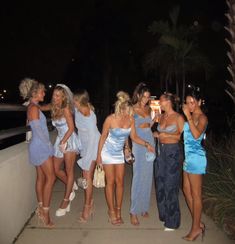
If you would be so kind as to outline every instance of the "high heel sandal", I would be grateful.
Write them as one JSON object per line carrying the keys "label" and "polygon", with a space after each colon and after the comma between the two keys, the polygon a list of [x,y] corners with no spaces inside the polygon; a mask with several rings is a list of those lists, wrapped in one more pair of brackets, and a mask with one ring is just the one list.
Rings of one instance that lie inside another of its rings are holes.
{"label": "high heel sandal", "polygon": [[138,226],[140,224],[138,219],[137,216],[138,215],[130,214],[130,221],[132,225]]}
{"label": "high heel sandal", "polygon": [[116,225],[120,225],[120,223],[117,218],[116,216],[116,212],[114,211],[110,211],[109,209],[108,214],[108,222],[109,222],[113,225],[118,226]]}
{"label": "high heel sandal", "polygon": [[56,210],[56,214],[54,214],[58,217],[64,216],[67,212],[70,212],[70,205],[71,203],[69,199],[63,199],[63,201],[68,202],[69,202],[66,208],[60,208]]}
{"label": "high heel sandal", "polygon": [[201,234],[201,241],[202,243],[205,235],[205,228],[201,228],[200,226],[201,231],[193,237],[189,237],[189,236],[182,237],[183,240],[188,241],[195,241]]}
{"label": "high heel sandal", "polygon": [[124,224],[124,222],[121,216],[121,208],[117,207],[116,208],[116,214],[117,220],[120,224]]}
{"label": "high heel sandal", "polygon": [[[90,205],[86,204],[84,205],[83,212],[82,212],[80,217],[79,218],[79,222],[82,223],[86,223],[90,217],[92,220],[94,213],[94,205],[93,198]],[[84,215],[84,212],[87,212],[87,216]]]}
{"label": "high heel sandal", "polygon": [[141,216],[144,218],[148,218],[149,217],[149,213],[148,212],[145,212],[141,213]]}
{"label": "high heel sandal", "polygon": [[40,218],[44,217],[43,216],[42,212],[43,202],[38,202],[38,206],[35,211],[36,216],[40,219]]}
{"label": "high heel sandal", "polygon": [[[55,227],[54,223],[50,220],[49,213],[49,207],[42,207],[43,212],[43,216],[40,218],[45,228],[53,228]],[[46,218],[45,215],[48,215]]]}

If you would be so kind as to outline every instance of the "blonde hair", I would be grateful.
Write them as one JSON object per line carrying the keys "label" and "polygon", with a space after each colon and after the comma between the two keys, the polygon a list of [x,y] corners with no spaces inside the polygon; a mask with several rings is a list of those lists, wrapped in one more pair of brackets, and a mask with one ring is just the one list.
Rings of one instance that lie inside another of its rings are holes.
{"label": "blonde hair", "polygon": [[19,88],[20,94],[23,98],[24,99],[29,99],[33,97],[33,95],[37,93],[39,89],[45,89],[45,86],[41,83],[37,81],[34,79],[28,78],[24,78],[20,83]]}
{"label": "blonde hair", "polygon": [[73,102],[69,97],[69,96],[66,91],[62,86],[58,85],[54,88],[54,92],[56,90],[61,92],[62,96],[62,103],[60,107],[57,106],[59,105],[54,104],[53,100],[52,99],[51,106],[51,115],[52,119],[57,119],[62,117],[63,115],[63,109],[67,107],[70,109],[71,113],[73,113]]}
{"label": "blonde hair", "polygon": [[119,91],[116,95],[116,96],[118,99],[115,103],[115,115],[118,115],[122,113],[122,111],[128,108],[130,110],[128,111],[130,115],[133,113],[132,108],[132,103],[131,105],[129,94],[123,91]]}
{"label": "blonde hair", "polygon": [[78,102],[79,102],[80,105],[85,107],[89,107],[90,109],[94,111],[94,107],[90,102],[90,98],[88,92],[85,90],[80,90],[74,94],[74,100]]}

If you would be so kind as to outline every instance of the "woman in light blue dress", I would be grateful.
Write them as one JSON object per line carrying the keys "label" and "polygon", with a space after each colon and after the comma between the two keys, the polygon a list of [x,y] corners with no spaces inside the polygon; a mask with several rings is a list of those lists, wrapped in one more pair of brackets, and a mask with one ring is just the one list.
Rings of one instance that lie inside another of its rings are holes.
{"label": "woman in light blue dress", "polygon": [[[54,146],[55,153],[54,154],[54,165],[56,176],[64,183],[66,187],[64,196],[63,200],[60,205],[59,209],[56,210],[56,216],[58,217],[63,216],[70,211],[70,205],[75,196],[75,192],[73,191],[74,177],[74,166],[77,154],[79,153],[79,141],[77,135],[74,130],[75,130],[73,115],[74,111],[73,100],[73,94],[67,86],[63,84],[57,84],[53,92],[52,103],[41,108],[44,110],[51,110],[52,124],[56,127],[58,134]],[[65,165],[64,169],[61,168],[63,161]]]}
{"label": "woman in light blue dress", "polygon": [[81,168],[83,172],[83,176],[86,180],[87,184],[87,188],[84,190],[85,196],[83,211],[79,219],[80,222],[86,222],[93,213],[94,209],[92,193],[93,193],[93,188],[92,183],[96,157],[97,159],[97,153],[100,134],[97,127],[97,121],[96,116],[94,112],[94,108],[91,104],[89,100],[89,95],[86,90],[81,90],[74,94],[75,116],[75,122],[77,129],[78,136],[81,143],[80,155],[81,157],[77,162]]}
{"label": "woman in light blue dress", "polygon": [[24,99],[29,99],[29,104],[27,108],[27,119],[32,131],[32,138],[29,144],[29,159],[30,163],[36,167],[37,174],[36,183],[36,192],[38,203],[38,207],[36,213],[43,222],[46,227],[50,228],[54,226],[53,222],[51,221],[49,213],[49,209],[53,185],[55,180],[55,176],[52,158],[54,152],[53,147],[50,141],[48,132],[46,119],[45,115],[41,112],[38,103],[44,101],[45,92],[45,88],[43,84],[35,80],[26,78],[27,79],[22,80],[19,87],[21,95]]}
{"label": "woman in light blue dress", "polygon": [[149,142],[145,141],[137,136],[135,128],[135,122],[132,116],[132,107],[129,96],[127,93],[121,91],[116,94],[118,99],[115,104],[115,113],[108,116],[105,121],[103,127],[102,133],[100,139],[98,148],[97,161],[96,159],[97,164],[104,168],[105,172],[106,180],[106,184],[105,191],[108,208],[109,221],[114,225],[119,225],[123,223],[121,215],[121,209],[123,197],[124,173],[124,155],[123,150],[125,142],[130,134],[132,140],[136,143],[138,143],[146,147],[148,151],[154,152],[154,148],[150,144]]}
{"label": "woman in light blue dress", "polygon": [[[146,158],[146,154],[147,150],[144,146],[134,143],[132,151],[135,157],[135,162],[133,165],[133,175],[131,191],[131,199],[130,216],[131,224],[135,225],[139,225],[139,220],[137,215],[141,215],[144,217],[148,217],[148,212],[149,208],[152,185],[153,177],[153,165],[154,157],[150,158],[151,159]],[[148,88],[144,83],[140,83],[136,88],[133,95],[133,103],[135,124],[137,135],[141,138],[147,141],[155,148],[155,143],[153,135],[151,129],[153,123],[150,116],[151,112],[149,105],[150,96],[150,92]]]}
{"label": "woman in light blue dress", "polygon": [[186,235],[183,239],[190,241],[194,240],[200,235],[204,236],[205,229],[205,225],[201,222],[202,202],[202,175],[206,173],[206,167],[207,163],[205,151],[201,144],[201,142],[204,136],[208,121],[206,115],[202,111],[200,107],[201,105],[201,100],[198,88],[191,87],[193,88],[191,90],[186,97],[186,104],[183,105],[183,111],[187,119],[187,121],[184,126],[184,139],[185,159],[183,167],[183,189],[185,196],[190,212],[192,216],[192,224],[190,232]]}

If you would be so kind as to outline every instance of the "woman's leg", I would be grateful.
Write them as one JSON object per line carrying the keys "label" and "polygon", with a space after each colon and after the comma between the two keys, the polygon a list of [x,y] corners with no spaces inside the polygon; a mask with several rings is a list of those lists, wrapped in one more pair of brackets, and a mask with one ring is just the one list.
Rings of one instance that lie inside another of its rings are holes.
{"label": "woman's leg", "polygon": [[[74,182],[74,166],[76,157],[76,153],[74,152],[68,152],[64,154],[65,165],[65,169],[67,177],[66,191],[65,192],[64,199],[68,199],[69,200],[70,194],[71,194]],[[67,207],[70,201],[62,201],[62,203],[60,207],[61,208],[63,209]]]}
{"label": "woman's leg", "polygon": [[37,176],[36,181],[36,187],[35,185],[36,192],[38,203],[43,203],[43,187],[45,183],[45,176],[40,166],[37,166],[36,169]]}
{"label": "woman's leg", "polygon": [[193,201],[191,189],[191,186],[189,178],[189,174],[187,172],[183,171],[183,191],[185,198],[187,204],[191,214],[191,215],[193,219]]}
{"label": "woman's leg", "polygon": [[43,189],[43,209],[47,210],[45,211],[43,211],[43,215],[44,219],[46,225],[51,225],[51,222],[49,214],[49,208],[51,199],[52,191],[53,186],[55,181],[55,176],[53,164],[52,157],[49,157],[40,167],[45,177],[45,183]]}
{"label": "woman's leg", "polygon": [[189,179],[191,187],[192,197],[192,215],[193,219],[192,226],[190,233],[190,236],[194,236],[196,234],[201,231],[201,221],[202,203],[202,175],[190,174],[189,175]]}
{"label": "woman's leg", "polygon": [[89,171],[83,170],[83,176],[87,181],[88,186],[84,191],[84,197],[85,197],[84,201],[84,205],[82,214],[80,218],[81,223],[82,222],[86,222],[88,219],[92,214],[94,210],[92,192],[93,194],[93,178],[95,165],[95,161],[92,161]]}
{"label": "woman's leg", "polygon": [[115,207],[116,205],[116,213],[118,221],[120,221],[120,223],[123,223],[123,221],[121,217],[121,210],[123,197],[124,187],[124,180],[125,168],[124,164],[118,164],[116,165],[115,166],[115,179],[116,189],[115,193],[116,201]]}
{"label": "woman's leg", "polygon": [[83,173],[83,177],[87,180],[88,185],[87,190],[86,188],[84,192],[85,194],[85,200],[84,204],[86,205],[90,205],[92,202],[93,184],[92,186],[94,171],[95,165],[95,161],[92,161],[91,166],[89,170],[90,171],[85,171],[84,169]]}
{"label": "woman's leg", "polygon": [[57,177],[66,185],[67,183],[67,176],[64,170],[65,169],[61,169],[61,166],[64,161],[64,158],[60,158],[54,157],[53,161],[54,165],[54,168],[56,176]]}

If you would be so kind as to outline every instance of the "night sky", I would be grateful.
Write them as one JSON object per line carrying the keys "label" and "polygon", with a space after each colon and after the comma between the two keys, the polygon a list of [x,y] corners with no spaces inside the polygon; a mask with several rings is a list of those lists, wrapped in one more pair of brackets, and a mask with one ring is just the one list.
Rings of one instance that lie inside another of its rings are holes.
{"label": "night sky", "polygon": [[[222,111],[225,115],[230,113],[232,109],[232,103],[223,90],[226,88],[225,80],[229,78],[226,68],[228,61],[226,56],[227,46],[223,39],[227,35],[223,27],[227,23],[224,14],[227,8],[224,0],[183,0],[179,1],[167,0],[162,1],[152,0],[78,0],[73,2],[67,1],[60,3],[53,1],[49,1],[45,4],[38,1],[1,1],[0,16],[1,43],[0,62],[1,68],[0,89],[7,89],[7,102],[21,102],[17,88],[21,79],[25,77],[31,77],[39,80],[47,85],[62,82],[67,83],[74,91],[78,88],[85,88],[89,91],[92,100],[98,107],[108,92],[110,97],[106,102],[112,103],[117,90],[123,89],[131,93],[138,82],[145,81],[151,86],[153,95],[160,96],[159,84],[158,80],[149,78],[143,70],[143,61],[145,56],[157,42],[156,38],[148,32],[148,26],[155,20],[167,20],[170,9],[177,4],[181,6],[179,24],[192,25],[194,21],[198,21],[201,30],[198,36],[198,41],[200,49],[209,59],[213,67],[213,72],[210,78],[206,83],[202,80],[191,81],[202,87],[211,113],[217,113]],[[108,85],[104,85],[104,80]]]}

